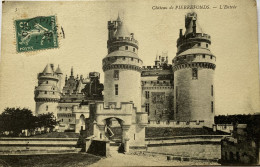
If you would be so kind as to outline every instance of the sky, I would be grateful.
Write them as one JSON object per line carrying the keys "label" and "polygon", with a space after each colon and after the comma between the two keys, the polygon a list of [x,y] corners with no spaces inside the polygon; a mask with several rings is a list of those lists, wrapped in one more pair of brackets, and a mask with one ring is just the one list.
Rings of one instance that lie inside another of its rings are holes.
{"label": "sky", "polygon": [[[135,33],[135,37],[139,42],[139,56],[143,61],[145,65],[153,65],[156,54],[167,50],[170,62],[176,54],[176,43],[179,33],[180,28],[185,29],[184,21],[186,13],[193,11],[198,15],[197,25],[201,28],[203,32],[211,35],[212,42],[211,51],[217,58],[215,74],[215,92],[216,114],[243,114],[259,112],[259,79],[256,8],[254,1],[246,0],[240,0],[239,3],[235,0],[226,1],[222,0],[214,1],[203,0],[197,1],[192,0],[182,1],[170,1],[166,0],[162,1],[131,1],[104,1],[72,2],[6,2],[3,4],[2,23],[2,31],[0,71],[0,113],[7,107],[26,107],[34,111],[35,109],[34,94],[34,89],[37,84],[37,73],[42,72],[47,63],[53,63],[56,68],[58,64],[65,75],[70,75],[70,69],[73,65],[74,73],[87,77],[89,72],[96,71],[101,73],[101,81],[103,82],[102,60],[107,54],[106,44],[108,35],[107,32],[107,21],[117,19],[118,12],[127,26],[129,31]],[[16,41],[14,21],[18,19],[31,18],[38,16],[50,16],[55,14],[58,26],[63,28],[65,33],[65,38],[59,37],[59,48],[22,53],[17,53],[16,48]],[[210,9],[176,9],[174,7],[183,5],[208,5]],[[237,5],[236,9],[220,9],[220,5]],[[168,7],[167,10],[153,10],[154,6],[161,7]],[[172,5],[174,9],[169,9]]]}

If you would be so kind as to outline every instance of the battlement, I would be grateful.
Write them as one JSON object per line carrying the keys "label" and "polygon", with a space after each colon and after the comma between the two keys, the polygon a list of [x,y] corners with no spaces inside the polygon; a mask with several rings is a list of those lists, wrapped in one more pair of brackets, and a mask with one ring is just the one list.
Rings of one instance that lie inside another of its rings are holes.
{"label": "battlement", "polygon": [[142,70],[162,70],[164,69],[160,66],[142,66]]}
{"label": "battlement", "polygon": [[167,121],[159,121],[151,120],[149,121],[148,122],[148,127],[166,127],[187,128],[202,128],[204,125],[204,120],[192,121],[175,121],[171,120]]}
{"label": "battlement", "polygon": [[[109,105],[105,105],[104,102],[96,102],[97,106],[97,113],[100,112],[107,110],[107,111],[111,110],[109,111],[115,112],[113,111],[119,112],[121,111],[125,113],[132,113],[132,110],[136,110],[136,107],[135,107],[133,102],[122,102],[118,103],[114,102],[109,102]],[[109,113],[108,111],[107,113]]]}
{"label": "battlement", "polygon": [[134,44],[138,49],[138,41],[133,38],[127,37],[113,37],[113,38],[108,40],[107,43],[109,45],[119,42],[125,42]]}
{"label": "battlement", "polygon": [[[97,122],[100,122],[100,120],[105,120],[105,119],[113,117],[116,118],[123,120],[123,124],[126,125],[131,125],[132,123],[136,123],[141,127],[143,127],[147,125],[148,116],[146,112],[137,112],[137,108],[135,107],[133,102],[121,102],[119,106],[114,105],[106,106],[105,107],[104,102],[97,102],[96,105],[96,115],[97,115],[99,120],[97,120]],[[136,119],[133,120],[133,116],[136,116]]]}
{"label": "battlement", "polygon": [[45,80],[50,79],[57,80],[58,82],[59,78],[58,75],[56,73],[50,74],[42,73],[38,73],[37,79],[39,80],[42,79],[47,79]]}
{"label": "battlement", "polygon": [[173,85],[172,80],[166,80],[168,81],[163,80],[165,81],[155,80],[153,81],[142,81],[142,85],[140,86],[168,86],[169,87],[170,85],[171,89]]}
{"label": "battlement", "polygon": [[184,35],[179,38],[178,37],[177,43],[177,47],[180,47],[178,46],[184,43],[190,42],[190,41],[194,40],[199,41],[197,40],[205,41],[210,44],[211,44],[211,36],[207,34],[203,33],[189,33],[191,34]]}

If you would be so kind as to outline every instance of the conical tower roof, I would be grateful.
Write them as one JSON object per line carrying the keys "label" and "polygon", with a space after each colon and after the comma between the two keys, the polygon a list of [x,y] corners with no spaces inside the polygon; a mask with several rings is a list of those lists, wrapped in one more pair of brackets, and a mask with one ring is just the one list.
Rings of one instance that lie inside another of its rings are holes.
{"label": "conical tower roof", "polygon": [[45,68],[42,73],[51,74],[53,73],[53,71],[50,65],[51,64],[47,64]]}
{"label": "conical tower roof", "polygon": [[125,24],[126,23],[121,22],[121,23],[118,28],[115,36],[116,38],[121,37],[130,37],[130,34]]}
{"label": "conical tower roof", "polygon": [[58,64],[57,70],[56,68],[55,73],[59,74],[63,74]]}

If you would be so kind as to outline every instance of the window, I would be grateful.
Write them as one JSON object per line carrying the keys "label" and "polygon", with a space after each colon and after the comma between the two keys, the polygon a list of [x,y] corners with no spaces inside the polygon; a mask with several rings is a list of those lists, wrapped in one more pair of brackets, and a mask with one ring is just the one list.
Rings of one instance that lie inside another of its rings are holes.
{"label": "window", "polygon": [[178,95],[178,89],[177,85],[175,89],[176,91],[176,96],[175,94],[176,98],[176,102],[177,101]]}
{"label": "window", "polygon": [[118,84],[115,84],[115,95],[118,95]]}
{"label": "window", "polygon": [[45,91],[45,94],[47,94],[47,91]]}
{"label": "window", "polygon": [[48,81],[46,81],[46,84],[48,84]]}
{"label": "window", "polygon": [[215,102],[211,101],[211,111],[213,114],[214,110],[214,103]]}
{"label": "window", "polygon": [[63,119],[60,121],[63,122]]}
{"label": "window", "polygon": [[198,46],[201,46],[201,43],[198,43]]}
{"label": "window", "polygon": [[145,95],[146,99],[149,99],[149,91],[145,91]]}
{"label": "window", "polygon": [[192,71],[192,79],[195,79],[193,80],[198,79],[198,69],[197,68],[193,68]]}
{"label": "window", "polygon": [[67,111],[68,108],[66,106],[65,110]]}
{"label": "window", "polygon": [[193,55],[195,59],[196,57],[195,53],[194,55]]}
{"label": "window", "polygon": [[145,112],[147,112],[149,117],[149,104],[150,103],[146,103],[145,106]]}
{"label": "window", "polygon": [[133,58],[131,58],[131,61],[133,61]]}
{"label": "window", "polygon": [[206,48],[208,48],[208,44],[206,44]]}
{"label": "window", "polygon": [[128,46],[125,46],[125,50],[128,50]]}
{"label": "window", "polygon": [[125,57],[123,57],[123,60],[125,60]]}
{"label": "window", "polygon": [[133,48],[133,52],[135,52],[135,48]]}
{"label": "window", "polygon": [[55,93],[56,92],[53,92],[53,96]]}
{"label": "window", "polygon": [[119,79],[119,70],[114,70],[114,79]]}
{"label": "window", "polygon": [[69,123],[71,121],[69,118]]}
{"label": "window", "polygon": [[210,58],[211,60],[213,56],[210,56]]}
{"label": "window", "polygon": [[203,58],[205,58],[205,55],[203,55]]}
{"label": "window", "polygon": [[213,96],[213,85],[211,85],[211,96]]}
{"label": "window", "polygon": [[46,105],[46,111],[48,111],[48,105]]}

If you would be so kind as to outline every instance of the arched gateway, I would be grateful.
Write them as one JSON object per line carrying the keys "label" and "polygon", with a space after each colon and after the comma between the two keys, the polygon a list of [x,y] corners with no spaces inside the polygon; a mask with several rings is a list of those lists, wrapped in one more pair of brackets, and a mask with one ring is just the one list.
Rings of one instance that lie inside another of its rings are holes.
{"label": "arched gateway", "polygon": [[121,138],[123,143],[125,147],[125,151],[128,151],[129,147],[136,147],[145,146],[145,127],[147,124],[147,113],[141,112],[136,112],[136,108],[135,108],[133,103],[129,102],[130,103],[121,103],[120,107],[116,108],[109,108],[104,107],[104,102],[100,102],[95,105],[97,105],[96,112],[97,128],[95,133],[96,135],[94,136],[99,136],[100,139],[105,139],[105,129],[107,124],[107,120],[111,118],[113,118],[117,119],[122,129],[122,136]]}

